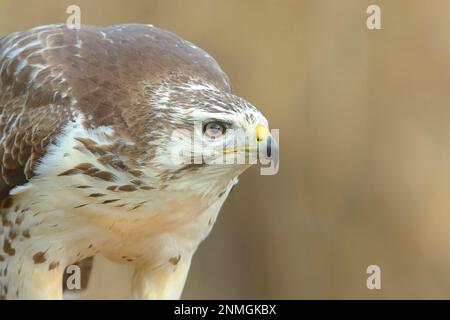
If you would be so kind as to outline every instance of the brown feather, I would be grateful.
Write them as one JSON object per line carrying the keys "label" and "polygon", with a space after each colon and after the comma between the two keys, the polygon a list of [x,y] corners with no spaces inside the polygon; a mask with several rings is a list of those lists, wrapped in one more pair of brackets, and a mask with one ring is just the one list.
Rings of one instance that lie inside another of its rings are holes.
{"label": "brown feather", "polygon": [[[46,151],[49,144],[54,143],[64,127],[79,113],[84,116],[86,128],[104,125],[112,126],[118,134],[136,142],[136,149],[124,148],[116,151],[128,154],[128,158],[136,160],[136,155],[142,155],[145,142],[142,137],[153,121],[148,114],[148,87],[152,85],[181,74],[206,80],[225,92],[231,91],[228,79],[214,59],[201,50],[172,33],[155,27],[135,24],[99,28],[85,25],[79,30],[70,30],[64,25],[48,26],[0,37],[0,197],[6,195],[13,187],[23,184],[34,175],[35,166]],[[111,165],[137,173],[139,171],[130,159],[130,165],[115,160]],[[111,180],[110,173],[100,172],[93,175],[105,180]],[[98,154],[107,155],[107,150],[87,144]]]}

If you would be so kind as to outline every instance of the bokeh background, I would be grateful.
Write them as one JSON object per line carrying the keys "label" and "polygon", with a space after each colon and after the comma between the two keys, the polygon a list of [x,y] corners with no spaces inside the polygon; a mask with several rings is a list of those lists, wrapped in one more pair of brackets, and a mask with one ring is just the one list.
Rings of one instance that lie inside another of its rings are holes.
{"label": "bokeh background", "polygon": [[[82,24],[106,25],[130,22],[149,23],[168,29],[200,46],[214,56],[231,78],[236,93],[254,103],[266,114],[273,128],[280,128],[281,167],[277,176],[260,176],[258,168],[252,168],[241,177],[240,183],[226,203],[211,235],[201,246],[194,260],[183,298],[200,299],[231,298],[318,299],[379,298],[450,298],[450,18],[450,0],[398,0],[394,1],[330,0],[76,0],[0,0],[0,34],[27,29],[36,25],[65,22],[67,5],[76,4],[82,8]],[[382,31],[366,29],[366,7],[374,2],[382,9]],[[366,285],[366,268],[373,264],[381,266],[382,290],[367,290]],[[98,297],[120,296],[121,290],[112,288]]]}

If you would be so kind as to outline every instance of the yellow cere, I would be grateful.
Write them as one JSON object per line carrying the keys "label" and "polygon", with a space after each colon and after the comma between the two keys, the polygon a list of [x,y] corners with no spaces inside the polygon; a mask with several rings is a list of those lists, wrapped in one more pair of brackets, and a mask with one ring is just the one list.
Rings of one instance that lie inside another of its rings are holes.
{"label": "yellow cere", "polygon": [[258,124],[256,127],[256,139],[258,143],[264,142],[268,137],[269,136],[269,132],[265,126],[261,124]]}
{"label": "yellow cere", "polygon": [[[269,131],[268,130],[264,125],[260,124],[259,123],[256,127],[255,131],[256,135],[256,140],[258,144],[263,142],[267,139],[269,135]],[[240,152],[242,151],[249,152],[256,151],[256,147],[252,147],[246,146],[244,147],[238,147],[234,148],[226,149],[223,150],[223,154],[234,153]]]}

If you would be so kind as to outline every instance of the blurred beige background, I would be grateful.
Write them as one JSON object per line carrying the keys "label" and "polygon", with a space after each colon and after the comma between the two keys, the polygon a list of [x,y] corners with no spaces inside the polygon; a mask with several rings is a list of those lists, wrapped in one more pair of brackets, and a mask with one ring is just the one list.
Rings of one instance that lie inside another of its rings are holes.
{"label": "blurred beige background", "polygon": [[[412,0],[376,1],[382,11],[382,30],[369,31],[366,27],[366,7],[373,2],[360,0],[283,0],[107,0],[63,1],[0,0],[0,35],[38,25],[65,22],[67,5],[76,4],[82,7],[82,22],[86,24],[105,25],[129,22],[150,23],[173,31],[213,54],[231,78],[236,93],[254,103],[266,114],[273,128],[280,128],[281,168],[277,176],[260,176],[257,167],[247,171],[225,205],[213,232],[196,255],[183,297],[195,299],[234,298],[445,298],[450,299],[450,104],[450,1],[441,0],[423,1]],[[382,272],[382,290],[367,290],[366,285],[366,267],[372,264],[380,265]]]}

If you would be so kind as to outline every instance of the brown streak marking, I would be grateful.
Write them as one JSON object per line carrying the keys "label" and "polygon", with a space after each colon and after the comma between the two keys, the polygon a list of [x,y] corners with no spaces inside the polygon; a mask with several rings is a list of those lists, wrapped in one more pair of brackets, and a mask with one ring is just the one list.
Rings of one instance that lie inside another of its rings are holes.
{"label": "brown streak marking", "polygon": [[115,156],[111,155],[104,155],[102,156],[98,158],[97,157],[97,161],[98,161],[103,164],[108,164],[115,159]]}
{"label": "brown streak marking", "polygon": [[82,172],[78,169],[71,169],[67,170],[57,175],[60,176],[68,176],[78,174]]}
{"label": "brown streak marking", "polygon": [[102,204],[106,204],[118,201],[121,199],[108,199],[110,200],[106,200],[102,202]]}
{"label": "brown streak marking", "polygon": [[87,175],[91,175],[91,176],[100,171],[100,169],[93,167],[95,168],[90,168],[87,170],[83,172],[83,173]]}
{"label": "brown streak marking", "polygon": [[178,257],[172,257],[168,260],[169,262],[170,263],[174,265],[177,265],[179,262],[181,258],[181,255],[176,256]]}
{"label": "brown streak marking", "polygon": [[118,188],[119,191],[132,192],[137,190],[137,188],[133,185],[123,185]]}
{"label": "brown streak marking", "polygon": [[11,241],[8,239],[4,239],[3,250],[4,252],[10,256],[14,256],[16,252],[16,251],[11,245]]}
{"label": "brown streak marking", "polygon": [[3,216],[2,221],[2,225],[5,227],[11,227],[12,225],[11,221],[8,220],[6,216]]}
{"label": "brown streak marking", "polygon": [[85,171],[94,167],[95,166],[90,163],[82,163],[78,164],[75,168],[75,169],[79,169],[80,170]]}
{"label": "brown streak marking", "polygon": [[134,207],[129,210],[130,211],[138,208],[145,204],[147,201],[144,201],[140,202]]}
{"label": "brown streak marking", "polygon": [[107,171],[101,171],[91,175],[94,177],[107,181],[113,181],[115,179],[115,175]]}
{"label": "brown streak marking", "polygon": [[76,210],[76,208],[80,208],[85,206],[89,204],[90,203],[87,203],[74,207]]}
{"label": "brown streak marking", "polygon": [[101,197],[106,196],[106,194],[100,193],[94,193],[92,194],[91,194],[87,197]]}
{"label": "brown streak marking", "polygon": [[44,252],[40,251],[33,255],[33,260],[35,264],[41,264],[45,262],[46,261],[45,254]]}
{"label": "brown streak marking", "polygon": [[122,162],[124,161],[119,160],[115,160],[113,161],[109,164],[109,165],[117,169],[122,170],[126,170],[127,168],[127,166]]}
{"label": "brown streak marking", "polygon": [[142,174],[143,173],[139,170],[132,170],[128,171],[130,174],[136,177],[140,177]]}
{"label": "brown streak marking", "polygon": [[99,155],[102,156],[106,154],[107,152],[107,148],[105,148],[105,146],[98,145],[96,142],[90,139],[80,138],[74,138],[77,140],[83,144],[83,145],[87,150],[93,154]]}
{"label": "brown streak marking", "polygon": [[49,271],[54,269],[58,267],[59,266],[59,262],[57,260],[55,263],[55,261],[51,263],[50,262],[49,269],[48,267]]}
{"label": "brown streak marking", "polygon": [[15,224],[19,226],[23,221],[24,220],[20,217],[17,217],[15,221]]}

